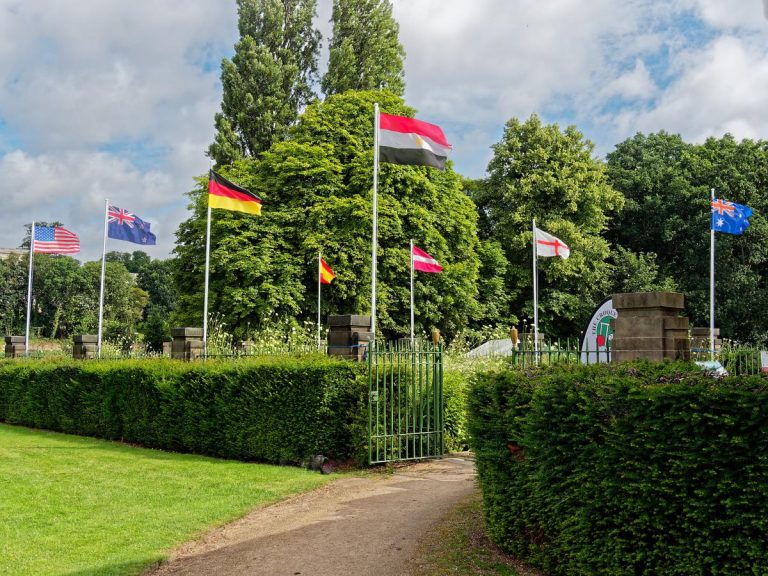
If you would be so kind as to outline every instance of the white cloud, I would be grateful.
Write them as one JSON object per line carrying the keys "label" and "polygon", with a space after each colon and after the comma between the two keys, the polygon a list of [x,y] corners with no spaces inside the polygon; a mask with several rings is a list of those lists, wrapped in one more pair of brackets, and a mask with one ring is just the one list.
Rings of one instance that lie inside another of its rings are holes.
{"label": "white cloud", "polygon": [[[733,36],[721,36],[703,50],[682,54],[676,66],[680,71],[678,78],[670,85],[654,107],[637,115],[632,123],[637,130],[648,132],[662,130],[681,133],[687,140],[701,141],[710,136],[720,137],[726,132],[731,132],[736,138],[760,138],[768,134],[768,117],[766,110],[764,94],[768,93],[768,47],[765,43],[755,45]],[[626,130],[630,130],[629,114],[625,113],[622,119]]]}

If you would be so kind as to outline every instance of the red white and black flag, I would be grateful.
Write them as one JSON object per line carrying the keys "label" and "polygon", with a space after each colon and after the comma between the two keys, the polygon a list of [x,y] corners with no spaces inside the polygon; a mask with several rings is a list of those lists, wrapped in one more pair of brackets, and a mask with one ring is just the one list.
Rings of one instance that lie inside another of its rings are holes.
{"label": "red white and black flag", "polygon": [[381,113],[379,117],[379,160],[383,162],[408,165],[420,165],[431,166],[444,171],[446,157],[452,149],[442,130],[439,126],[411,118],[391,115]]}

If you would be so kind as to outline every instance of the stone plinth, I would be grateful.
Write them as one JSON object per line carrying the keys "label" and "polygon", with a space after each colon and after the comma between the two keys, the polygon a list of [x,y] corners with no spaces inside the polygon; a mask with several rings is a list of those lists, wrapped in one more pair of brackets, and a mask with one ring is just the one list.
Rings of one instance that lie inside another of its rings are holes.
{"label": "stone plinth", "polygon": [[171,345],[171,358],[176,359],[190,361],[198,359],[202,356],[203,350],[203,343],[202,338],[204,329],[195,327],[177,327],[171,329],[171,334],[173,339]]}
{"label": "stone plinth", "polygon": [[328,319],[329,328],[328,337],[328,354],[359,361],[364,358],[371,335],[370,328],[370,317],[361,315],[330,315]]}
{"label": "stone plinth", "polygon": [[[691,329],[691,349],[700,352],[710,352],[710,328],[706,327],[695,327]],[[719,338],[720,332],[719,328],[715,328],[714,334],[715,338],[714,343],[716,352],[720,350],[722,340]]]}
{"label": "stone plinth", "polygon": [[613,306],[617,312],[614,327],[613,344],[611,348],[611,357],[613,361],[621,361],[637,359],[644,359],[660,361],[666,359],[690,359],[690,345],[688,337],[688,319],[679,316],[685,306],[683,294],[671,292],[647,292],[639,293],[613,294]]}
{"label": "stone plinth", "polygon": [[23,356],[25,353],[25,336],[5,336],[5,357],[12,358]]}
{"label": "stone plinth", "polygon": [[89,335],[81,334],[73,336],[73,358],[79,360],[92,359],[97,357],[98,353],[98,335]]}

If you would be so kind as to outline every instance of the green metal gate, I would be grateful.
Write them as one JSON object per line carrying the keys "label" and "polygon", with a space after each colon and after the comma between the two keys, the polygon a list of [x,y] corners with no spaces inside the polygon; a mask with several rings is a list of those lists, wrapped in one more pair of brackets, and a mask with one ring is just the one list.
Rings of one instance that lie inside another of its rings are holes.
{"label": "green metal gate", "polygon": [[369,464],[439,457],[444,454],[443,350],[442,346],[429,343],[403,344],[370,344],[368,355],[369,374]]}

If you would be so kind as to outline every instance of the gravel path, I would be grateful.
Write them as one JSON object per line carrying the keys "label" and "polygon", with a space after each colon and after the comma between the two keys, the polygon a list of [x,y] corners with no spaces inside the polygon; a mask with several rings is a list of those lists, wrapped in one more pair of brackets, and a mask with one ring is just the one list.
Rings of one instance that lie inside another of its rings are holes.
{"label": "gravel path", "polygon": [[240,520],[210,532],[203,539],[186,544],[174,551],[168,561],[144,576],[184,575],[355,576],[398,576],[407,574],[407,566],[421,536],[455,505],[475,489],[473,461],[463,458],[446,458],[399,468],[391,475],[373,475],[356,478],[342,478],[317,490],[253,512]]}

